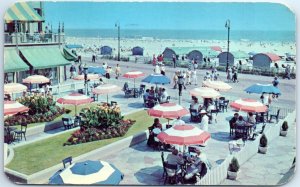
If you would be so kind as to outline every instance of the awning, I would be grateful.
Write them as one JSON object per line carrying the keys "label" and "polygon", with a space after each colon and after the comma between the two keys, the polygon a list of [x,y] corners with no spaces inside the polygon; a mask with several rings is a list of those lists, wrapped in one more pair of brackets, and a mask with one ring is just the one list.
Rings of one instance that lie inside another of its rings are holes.
{"label": "awning", "polygon": [[28,47],[20,48],[20,51],[33,68],[34,69],[42,69],[56,67],[61,66],[68,65],[71,63],[64,59],[62,54],[58,46],[52,46],[50,47]]}
{"label": "awning", "polygon": [[78,55],[73,54],[72,51],[68,50],[67,48],[63,48],[63,56],[64,56],[66,60],[71,61],[76,61],[78,59],[77,56]]}
{"label": "awning", "polygon": [[11,72],[24,71],[29,70],[29,66],[23,61],[17,53],[16,49],[14,48],[4,48],[4,72],[6,73]]}
{"label": "awning", "polygon": [[14,21],[31,22],[40,22],[45,20],[32,8],[25,2],[18,2],[11,6],[6,12],[4,16],[4,19],[6,23],[9,23]]}

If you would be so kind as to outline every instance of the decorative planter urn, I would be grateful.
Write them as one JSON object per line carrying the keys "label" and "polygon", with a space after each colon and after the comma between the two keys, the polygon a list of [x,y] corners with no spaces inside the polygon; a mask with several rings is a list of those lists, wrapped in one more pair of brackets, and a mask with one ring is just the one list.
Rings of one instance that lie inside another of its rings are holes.
{"label": "decorative planter urn", "polygon": [[228,172],[228,179],[232,180],[236,180],[237,176],[239,171],[235,172],[233,172],[228,170],[227,174]]}
{"label": "decorative planter urn", "polygon": [[282,136],[286,136],[287,135],[287,131],[280,130],[280,135]]}
{"label": "decorative planter urn", "polygon": [[262,147],[260,145],[258,149],[260,153],[265,154],[266,154],[267,150],[267,147]]}

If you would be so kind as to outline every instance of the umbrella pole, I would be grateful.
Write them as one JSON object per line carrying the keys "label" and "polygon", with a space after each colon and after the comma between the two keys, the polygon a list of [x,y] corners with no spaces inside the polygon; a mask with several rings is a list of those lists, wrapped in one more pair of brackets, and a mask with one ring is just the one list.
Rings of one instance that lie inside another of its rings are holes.
{"label": "umbrella pole", "polygon": [[107,105],[108,103],[108,93],[107,95]]}
{"label": "umbrella pole", "polygon": [[134,94],[134,98],[135,96],[135,92],[136,94],[135,89],[135,77],[134,79],[134,90],[133,88]]}
{"label": "umbrella pole", "polygon": [[77,105],[75,105],[75,117],[77,114]]}

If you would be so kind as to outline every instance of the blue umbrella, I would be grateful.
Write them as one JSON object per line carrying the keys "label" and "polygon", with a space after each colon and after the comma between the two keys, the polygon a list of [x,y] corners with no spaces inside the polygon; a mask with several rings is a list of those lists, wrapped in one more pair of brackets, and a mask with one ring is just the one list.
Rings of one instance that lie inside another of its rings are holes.
{"label": "blue umbrella", "polygon": [[171,81],[170,80],[167,76],[160,74],[152,74],[148,76],[141,81],[144,82],[155,84],[170,84]]}
{"label": "blue umbrella", "polygon": [[88,73],[91,73],[105,75],[106,74],[106,70],[105,72],[104,68],[100,67],[88,67]]}
{"label": "blue umbrella", "polygon": [[76,163],[67,168],[60,172],[55,173],[49,180],[49,184],[72,184],[87,185],[94,184],[111,185],[115,185],[119,184],[121,180],[122,180],[124,175],[114,166],[113,165],[103,161],[96,161],[86,160],[88,161],[80,162]]}
{"label": "blue umbrella", "polygon": [[258,84],[255,84],[249,87],[244,90],[245,91],[248,93],[258,93],[256,94],[269,93],[276,94],[280,95],[281,93],[281,91],[276,87],[275,87],[271,84],[262,84],[256,83]]}

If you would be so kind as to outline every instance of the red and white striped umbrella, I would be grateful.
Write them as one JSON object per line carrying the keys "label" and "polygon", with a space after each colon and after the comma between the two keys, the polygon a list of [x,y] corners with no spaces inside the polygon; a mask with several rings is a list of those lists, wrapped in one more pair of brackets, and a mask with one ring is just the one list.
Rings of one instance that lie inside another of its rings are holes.
{"label": "red and white striped umbrella", "polygon": [[235,109],[247,112],[266,112],[268,108],[260,102],[257,101],[252,99],[240,99],[230,103],[230,106]]}
{"label": "red and white striped umbrella", "polygon": [[228,84],[222,81],[216,81],[206,80],[208,81],[204,81],[202,82],[203,86],[207,87],[212,88],[219,91],[227,91],[233,88]]}
{"label": "red and white striped umbrella", "polygon": [[191,125],[176,125],[158,134],[157,138],[162,142],[167,144],[184,145],[194,145],[203,144],[209,139],[211,138],[210,133],[204,131],[195,126]]}
{"label": "red and white striped umbrella", "polygon": [[171,119],[175,119],[175,118],[184,116],[185,115],[189,114],[189,111],[185,108],[177,104],[173,103],[163,103],[165,104],[161,104],[157,105],[150,109],[148,109],[148,115],[155,117]]}
{"label": "red and white striped umbrella", "polygon": [[[87,79],[90,80],[94,81],[95,80],[99,80],[100,78],[101,77],[97,74],[87,74]],[[83,73],[82,75],[78,75],[72,79],[76,80],[85,80],[84,77]]]}
{"label": "red and white striped umbrella", "polygon": [[23,105],[18,102],[14,101],[4,101],[4,115],[12,115],[16,114],[20,112],[26,112],[30,109],[29,108]]}
{"label": "red and white striped umbrella", "polygon": [[90,103],[94,100],[93,99],[85,95],[78,93],[74,93],[70,94],[58,99],[57,102],[61,104],[65,104],[78,105]]}
{"label": "red and white striped umbrella", "polygon": [[40,75],[33,75],[29,76],[27,78],[23,79],[23,83],[34,84],[40,84],[49,83],[50,81],[50,79],[44,76]]}
{"label": "red and white striped umbrella", "polygon": [[7,83],[9,84],[5,84],[4,87],[4,94],[19,93],[20,93],[27,90],[27,86],[23,85],[24,84],[14,83]]}
{"label": "red and white striped umbrella", "polygon": [[218,51],[222,52],[222,48],[219,46],[211,46],[211,49],[215,51]]}
{"label": "red and white striped umbrella", "polygon": [[131,71],[126,73],[122,76],[126,78],[133,78],[133,79],[145,76],[145,74],[143,72],[139,71]]}
{"label": "red and white striped umbrella", "polygon": [[220,93],[217,91],[211,88],[203,87],[199,87],[201,88],[195,88],[191,90],[190,89],[190,94],[193,96],[201,96],[203,98],[215,98],[220,97]]}
{"label": "red and white striped umbrella", "polygon": [[99,95],[103,94],[107,94],[107,104],[108,102],[108,95],[109,93],[113,93],[118,92],[122,90],[121,87],[120,87],[116,85],[108,84],[103,84],[105,85],[101,85],[97,87],[92,90],[93,93]]}

